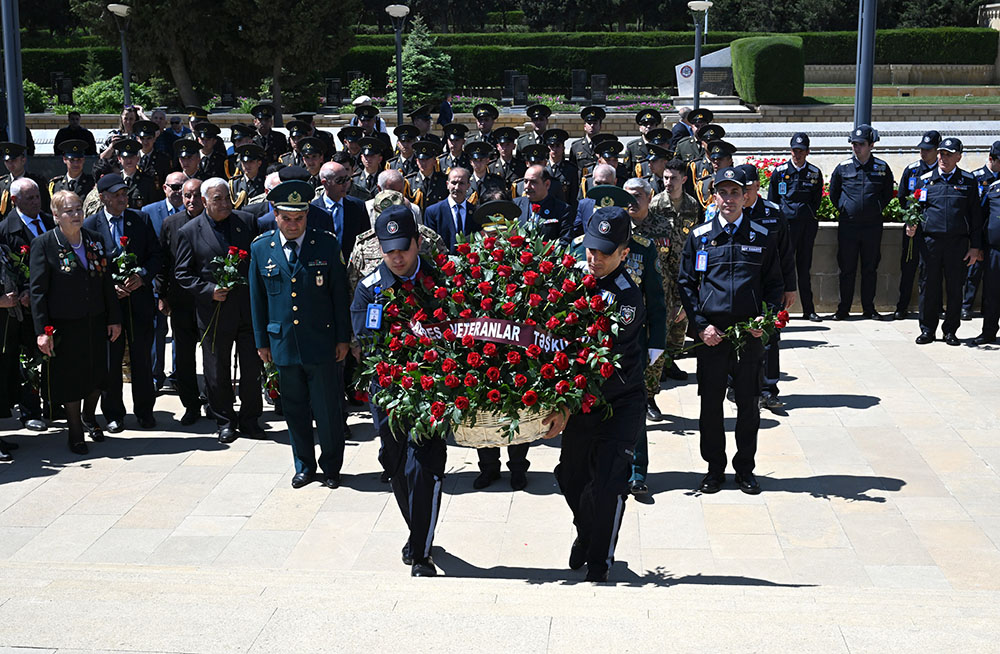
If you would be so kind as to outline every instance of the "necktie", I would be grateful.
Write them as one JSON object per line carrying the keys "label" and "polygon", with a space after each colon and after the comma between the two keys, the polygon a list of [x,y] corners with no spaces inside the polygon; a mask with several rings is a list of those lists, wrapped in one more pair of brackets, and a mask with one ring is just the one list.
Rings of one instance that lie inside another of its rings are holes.
{"label": "necktie", "polygon": [[735,225],[735,224],[730,223],[725,226],[725,231],[726,231],[728,235],[732,236],[735,231],[736,226]]}
{"label": "necktie", "polygon": [[119,216],[114,216],[111,221],[112,231],[112,235],[114,242],[115,247],[117,248],[121,238],[123,235],[121,222],[123,217]]}
{"label": "necktie", "polygon": [[69,179],[67,183],[67,189],[75,193],[77,185],[77,180],[73,179]]}
{"label": "necktie", "polygon": [[297,263],[298,259],[297,251],[298,247],[298,243],[295,241],[287,241],[285,246],[289,249],[288,260],[289,264],[293,265],[293,266]]}
{"label": "necktie", "polygon": [[40,221],[38,217],[37,217],[32,220],[32,225],[36,236],[40,236],[45,230]]}
{"label": "necktie", "polygon": [[334,232],[340,242],[343,240],[343,220],[340,213],[341,209],[340,203],[334,203],[331,208],[332,221],[334,228]]}
{"label": "necktie", "polygon": [[462,216],[462,205],[457,204],[454,206],[455,214],[456,233],[464,233],[464,228]]}

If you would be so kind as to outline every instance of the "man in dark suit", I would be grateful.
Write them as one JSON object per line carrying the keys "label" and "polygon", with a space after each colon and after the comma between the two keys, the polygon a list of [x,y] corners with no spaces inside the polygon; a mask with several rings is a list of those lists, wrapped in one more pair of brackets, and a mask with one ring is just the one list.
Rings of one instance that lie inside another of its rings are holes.
{"label": "man in dark suit", "polygon": [[470,219],[477,207],[465,200],[470,186],[469,177],[469,171],[458,166],[449,172],[447,184],[449,195],[447,199],[429,206],[424,215],[424,225],[436,232],[442,239],[451,253],[455,253],[455,247],[459,233],[467,236],[480,229],[479,225]]}
{"label": "man in dark suit", "polygon": [[320,169],[320,180],[324,191],[311,202],[307,220],[309,229],[313,228],[312,217],[315,207],[321,210],[331,219],[331,226],[323,228],[334,233],[340,244],[345,261],[348,260],[356,242],[358,235],[370,229],[371,224],[364,202],[346,194],[351,182],[350,171],[340,163],[328,162]]}
{"label": "man in dark suit", "polygon": [[[175,277],[182,287],[194,295],[199,328],[203,331],[203,367],[209,406],[219,425],[218,439],[223,443],[233,442],[239,433],[252,438],[262,438],[265,433],[257,421],[263,409],[259,383],[262,368],[253,337],[249,292],[245,283],[226,288],[216,284],[217,265],[212,262],[217,257],[226,257],[231,247],[248,253],[255,233],[255,228],[246,214],[233,211],[227,183],[223,178],[213,178],[204,182],[201,188],[206,210],[179,230]],[[239,413],[235,412],[230,365],[234,345],[238,356],[240,408]],[[238,269],[245,279],[248,272],[249,255],[239,263]]]}
{"label": "man in dark suit", "polygon": [[102,407],[109,433],[123,432],[126,409],[122,397],[122,370],[126,341],[129,347],[133,409],[141,428],[152,429],[156,424],[153,414],[155,394],[152,370],[152,349],[154,337],[154,321],[155,303],[152,286],[154,276],[159,273],[162,263],[160,245],[151,221],[145,213],[128,208],[129,199],[127,187],[121,175],[110,173],[98,180],[97,186],[103,208],[85,219],[84,228],[100,233],[106,251],[114,258],[126,252],[134,254],[139,270],[121,282],[116,281],[115,288],[120,304],[124,330],[129,338],[116,340],[109,345],[109,380],[107,390],[102,393]]}
{"label": "man in dark suit", "polygon": [[177,391],[185,411],[180,422],[186,426],[193,424],[201,417],[201,406],[196,369],[196,350],[199,337],[194,296],[177,282],[175,271],[180,229],[204,212],[204,204],[201,194],[202,180],[191,178],[185,182],[182,188],[183,210],[170,215],[164,221],[159,234],[164,263],[155,281],[161,315],[169,316],[172,333],[172,349],[174,357],[173,386]]}
{"label": "man in dark suit", "polygon": [[551,174],[544,166],[534,165],[527,169],[524,180],[526,196],[517,198],[513,201],[519,206],[522,212],[518,222],[523,225],[531,225],[542,234],[544,238],[552,240],[558,239],[568,244],[578,234],[574,233],[573,224],[574,217],[568,204],[552,196],[549,192],[551,181]]}

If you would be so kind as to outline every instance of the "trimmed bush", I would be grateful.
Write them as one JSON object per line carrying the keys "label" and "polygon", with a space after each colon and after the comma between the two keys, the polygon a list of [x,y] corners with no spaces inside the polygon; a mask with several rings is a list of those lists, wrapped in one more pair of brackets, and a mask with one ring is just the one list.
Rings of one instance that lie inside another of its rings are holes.
{"label": "trimmed bush", "polygon": [[802,101],[804,86],[803,39],[796,36],[768,36],[741,39],[731,42],[734,79],[737,94],[745,101],[752,104],[794,104]]}
{"label": "trimmed bush", "polygon": [[42,113],[46,111],[47,105],[51,99],[50,95],[41,87],[29,80],[23,80],[23,91],[25,110],[26,113]]}
{"label": "trimmed bush", "polygon": [[505,12],[496,11],[492,12],[487,12],[486,17],[486,23],[490,25],[502,25],[505,23],[508,25],[519,25],[524,23],[524,12],[520,10],[514,10]]}

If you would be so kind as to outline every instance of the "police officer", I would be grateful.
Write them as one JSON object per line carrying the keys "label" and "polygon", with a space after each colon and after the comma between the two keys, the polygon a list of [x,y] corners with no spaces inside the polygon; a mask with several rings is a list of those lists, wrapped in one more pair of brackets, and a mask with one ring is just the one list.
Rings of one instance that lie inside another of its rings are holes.
{"label": "police officer", "polygon": [[515,156],[515,144],[519,142],[517,130],[511,127],[502,127],[494,131],[497,144],[496,148],[497,156],[489,166],[489,171],[504,178],[508,185],[523,177],[526,167],[524,161]]}
{"label": "police officer", "polygon": [[256,131],[253,127],[240,123],[236,123],[231,126],[231,147],[227,149],[227,156],[224,166],[224,170],[226,178],[231,180],[239,177],[242,173],[240,166],[240,160],[237,154],[237,150],[243,146],[249,144],[253,144]]}
{"label": "police officer", "polygon": [[805,161],[809,153],[810,141],[808,134],[800,132],[791,137],[791,159],[775,168],[771,176],[768,188],[768,200],[777,205],[788,224],[789,242],[797,276],[794,288],[798,289],[804,318],[816,322],[822,321],[815,310],[810,280],[810,274],[814,243],[818,230],[817,213],[822,199],[823,183],[822,173],[819,168]]}
{"label": "police officer", "polygon": [[254,106],[251,110],[257,134],[254,138],[254,142],[265,150],[265,159],[264,163],[265,169],[270,165],[276,162],[281,155],[288,151],[288,143],[284,134],[273,129],[274,123],[275,110],[273,105],[265,103]]}
{"label": "police officer", "polygon": [[49,197],[61,190],[69,190],[74,192],[82,198],[86,197],[94,187],[96,183],[92,175],[84,172],[84,166],[85,162],[84,155],[87,146],[86,142],[79,140],[66,140],[59,145],[63,158],[63,162],[66,167],[66,174],[51,178],[48,187]]}
{"label": "police officer", "polygon": [[840,298],[837,310],[832,317],[835,321],[848,318],[853,301],[858,262],[860,257],[861,279],[860,289],[863,317],[881,320],[892,319],[891,315],[884,316],[876,311],[874,303],[883,226],[882,212],[892,199],[894,188],[893,173],[886,162],[872,155],[873,146],[878,139],[878,133],[869,125],[860,125],[853,130],[849,138],[854,155],[838,164],[831,175],[829,187],[829,197],[839,214],[838,229],[838,258],[840,289]]}
{"label": "police officer", "polygon": [[133,133],[139,141],[140,147],[138,169],[153,179],[157,188],[162,187],[172,168],[172,162],[167,154],[154,148],[159,131],[159,126],[154,122],[147,120],[140,120],[133,124]]}
{"label": "police officer", "polygon": [[[411,566],[411,576],[434,576],[437,572],[431,557],[431,550],[436,522],[439,512],[446,460],[446,444],[444,438],[428,438],[418,442],[410,438],[410,427],[391,428],[385,410],[372,403],[372,419],[381,440],[380,461],[389,474],[395,498],[409,529],[409,536],[402,552],[403,563]],[[406,280],[416,284],[424,275],[434,273],[434,262],[420,256],[420,236],[412,213],[408,207],[394,204],[381,213],[375,223],[375,231],[383,252],[383,260],[376,270],[362,279],[356,287],[350,311],[355,335],[360,340],[364,356],[377,356],[382,346],[383,324],[381,308],[385,301],[382,289],[398,290]]]}
{"label": "police officer", "polygon": [[608,206],[595,211],[587,227],[582,244],[586,249],[587,271],[597,279],[597,290],[613,302],[620,316],[619,330],[612,347],[612,355],[620,355],[619,368],[603,383],[601,391],[611,410],[610,415],[602,410],[570,416],[564,431],[559,462],[555,472],[558,484],[572,512],[577,534],[571,548],[569,566],[575,570],[588,564],[587,581],[605,582],[612,563],[628,491],[635,441],[645,421],[646,392],[643,375],[647,358],[642,335],[646,322],[646,313],[642,293],[630,275],[626,264],[630,251],[631,223],[628,213],[620,207]]}
{"label": "police officer", "polygon": [[469,138],[468,143],[480,141],[484,141],[490,144],[491,148],[491,152],[495,152],[495,147],[497,143],[493,130],[495,122],[499,117],[499,112],[496,106],[489,103],[481,103],[473,106],[473,114],[476,119],[478,131]]}
{"label": "police officer", "polygon": [[450,123],[443,128],[445,136],[447,151],[438,158],[438,167],[441,172],[447,175],[452,167],[462,167],[468,169],[470,165],[464,153],[464,148],[466,141],[466,136],[469,130],[464,124],[458,123]]}
{"label": "police officer", "polygon": [[986,249],[983,267],[983,321],[981,333],[971,341],[973,345],[979,346],[995,342],[1000,324],[1000,180],[993,182],[987,189],[982,198],[985,243]]}
{"label": "police officer", "polygon": [[132,139],[123,139],[116,142],[113,146],[116,152],[121,169],[121,176],[127,189],[128,205],[130,209],[140,209],[144,206],[165,199],[161,186],[157,186],[155,179],[148,174],[140,170],[138,166],[140,150],[140,143]]}
{"label": "police officer", "polygon": [[[941,140],[941,134],[935,130],[930,130],[924,133],[918,146],[920,158],[905,167],[900,177],[897,196],[901,208],[905,210],[913,198],[920,176],[934,169],[937,159],[937,148]],[[894,314],[895,319],[906,319],[909,314],[909,306],[919,262],[919,251],[915,251],[915,244],[921,238],[920,227],[918,226],[914,237],[910,237],[905,229],[901,230],[902,236],[900,264],[900,274],[899,295]]]}
{"label": "police officer", "polygon": [[593,148],[594,144],[594,137],[601,133],[602,122],[606,116],[606,112],[602,107],[589,106],[583,108],[580,113],[583,124],[584,136],[573,143],[570,149],[569,159],[578,169],[582,175],[586,175],[591,167],[597,163],[596,153]]}
{"label": "police officer", "polygon": [[[972,173],[977,182],[980,198],[984,195],[989,186],[1000,177],[1000,141],[995,141],[991,146],[986,164]],[[969,266],[963,293],[963,303],[961,320],[971,320],[975,298],[981,281],[983,268],[985,264],[978,261]]]}
{"label": "police officer", "polygon": [[338,365],[348,355],[351,332],[348,316],[349,307],[344,266],[338,241],[331,232],[306,228],[306,212],[315,190],[308,182],[292,180],[281,183],[267,195],[273,205],[278,230],[260,234],[252,244],[249,277],[254,335],[261,361],[277,366],[284,418],[287,423],[295,469],[291,484],[293,488],[300,488],[314,481],[317,469],[312,424],[315,417],[320,448],[319,467],[325,472],[321,483],[329,488],[338,488],[344,452],[344,433],[340,399],[343,395],[341,370]]}
{"label": "police officer", "polygon": [[548,124],[552,111],[549,107],[543,104],[535,104],[526,108],[526,114],[532,123],[532,131],[520,136],[517,140],[517,150],[519,157],[522,150],[531,145],[544,144],[544,134],[548,129]]}
{"label": "police officer", "polygon": [[257,196],[264,192],[264,184],[265,178],[263,164],[266,153],[262,147],[253,143],[238,146],[233,156],[238,163],[239,175],[228,182],[234,209],[241,209],[247,204],[248,200]]}
{"label": "police officer", "polygon": [[[934,341],[942,305],[942,280],[947,294],[947,308],[942,326],[944,341],[949,345],[960,345],[956,332],[960,322],[961,295],[965,272],[963,265],[969,266],[981,257],[982,237],[982,215],[977,181],[971,174],[956,167],[962,157],[962,142],[956,138],[944,138],[938,146],[938,164],[935,169],[921,176],[918,181],[919,201],[923,209],[922,239],[918,242],[921,257],[920,314],[921,333],[916,339],[916,344],[926,344]],[[907,231],[914,237],[915,228],[907,226]]]}
{"label": "police officer", "polygon": [[736,436],[737,453],[733,458],[737,486],[745,493],[757,494],[761,489],[753,473],[760,416],[757,399],[762,351],[759,332],[752,332],[740,355],[725,336],[725,330],[738,323],[761,315],[763,303],[775,308],[781,305],[784,284],[778,253],[765,228],[750,220],[743,212],[744,188],[743,176],[730,167],[716,172],[714,196],[718,213],[713,219],[693,229],[684,247],[678,282],[685,311],[699,339],[705,345],[697,348],[698,383],[701,406],[699,422],[701,435],[701,456],[709,465],[699,489],[704,493],[718,493],[725,480],[726,458],[723,404],[728,378],[731,372],[737,407]]}
{"label": "police officer", "polygon": [[429,141],[418,141],[414,146],[415,155],[418,167],[418,171],[406,177],[407,188],[406,193],[407,199],[418,206],[422,212],[429,206],[444,199],[448,196],[446,175],[436,169],[438,145]]}
{"label": "police officer", "polygon": [[635,117],[635,121],[639,129],[640,137],[629,142],[625,152],[624,164],[629,171],[633,171],[636,165],[642,163],[649,156],[648,147],[651,143],[648,139],[649,132],[662,125],[662,116],[656,109],[648,108],[638,112]]}
{"label": "police officer", "polygon": [[401,125],[394,128],[393,133],[397,138],[396,153],[387,163],[386,170],[398,170],[404,177],[416,171],[417,167],[414,154],[413,146],[419,138],[419,129],[413,125]]}

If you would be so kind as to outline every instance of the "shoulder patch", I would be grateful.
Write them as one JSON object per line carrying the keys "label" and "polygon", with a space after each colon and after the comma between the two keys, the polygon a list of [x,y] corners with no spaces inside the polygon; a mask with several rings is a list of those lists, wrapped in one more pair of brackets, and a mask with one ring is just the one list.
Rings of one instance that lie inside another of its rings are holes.
{"label": "shoulder patch", "polygon": [[875,163],[879,164],[888,168],[888,165],[886,161],[879,158],[873,156],[872,159]]}
{"label": "shoulder patch", "polygon": [[378,268],[377,269],[362,279],[361,282],[366,288],[370,288],[376,285],[381,281],[381,277],[380,272]]}
{"label": "shoulder patch", "polygon": [[650,240],[647,238],[641,235],[633,233],[631,237],[635,241],[642,247],[648,247],[650,244]]}
{"label": "shoulder patch", "polygon": [[708,233],[712,228],[712,222],[706,222],[699,226],[694,229],[692,233],[697,236],[702,236]]}
{"label": "shoulder patch", "polygon": [[906,169],[918,170],[921,166],[922,162],[921,160],[918,160],[911,163],[906,166]]}
{"label": "shoulder patch", "polygon": [[807,169],[811,172],[820,172],[820,169],[816,166],[810,163],[811,164],[807,164]]}
{"label": "shoulder patch", "polygon": [[779,205],[769,200],[764,199],[763,201],[764,205],[772,209],[773,210],[780,210],[780,209]]}
{"label": "shoulder patch", "polygon": [[632,283],[628,276],[624,273],[622,273],[616,278],[615,282],[617,287],[622,290],[628,290],[632,285]]}
{"label": "shoulder patch", "polygon": [[750,220],[750,228],[753,230],[765,235],[768,234],[768,229],[756,222]]}
{"label": "shoulder patch", "polygon": [[844,166],[849,165],[853,163],[853,159],[849,158],[839,163],[838,166]]}
{"label": "shoulder patch", "polygon": [[929,179],[933,176],[934,172],[934,170],[932,170],[920,176],[920,179],[924,180]]}

